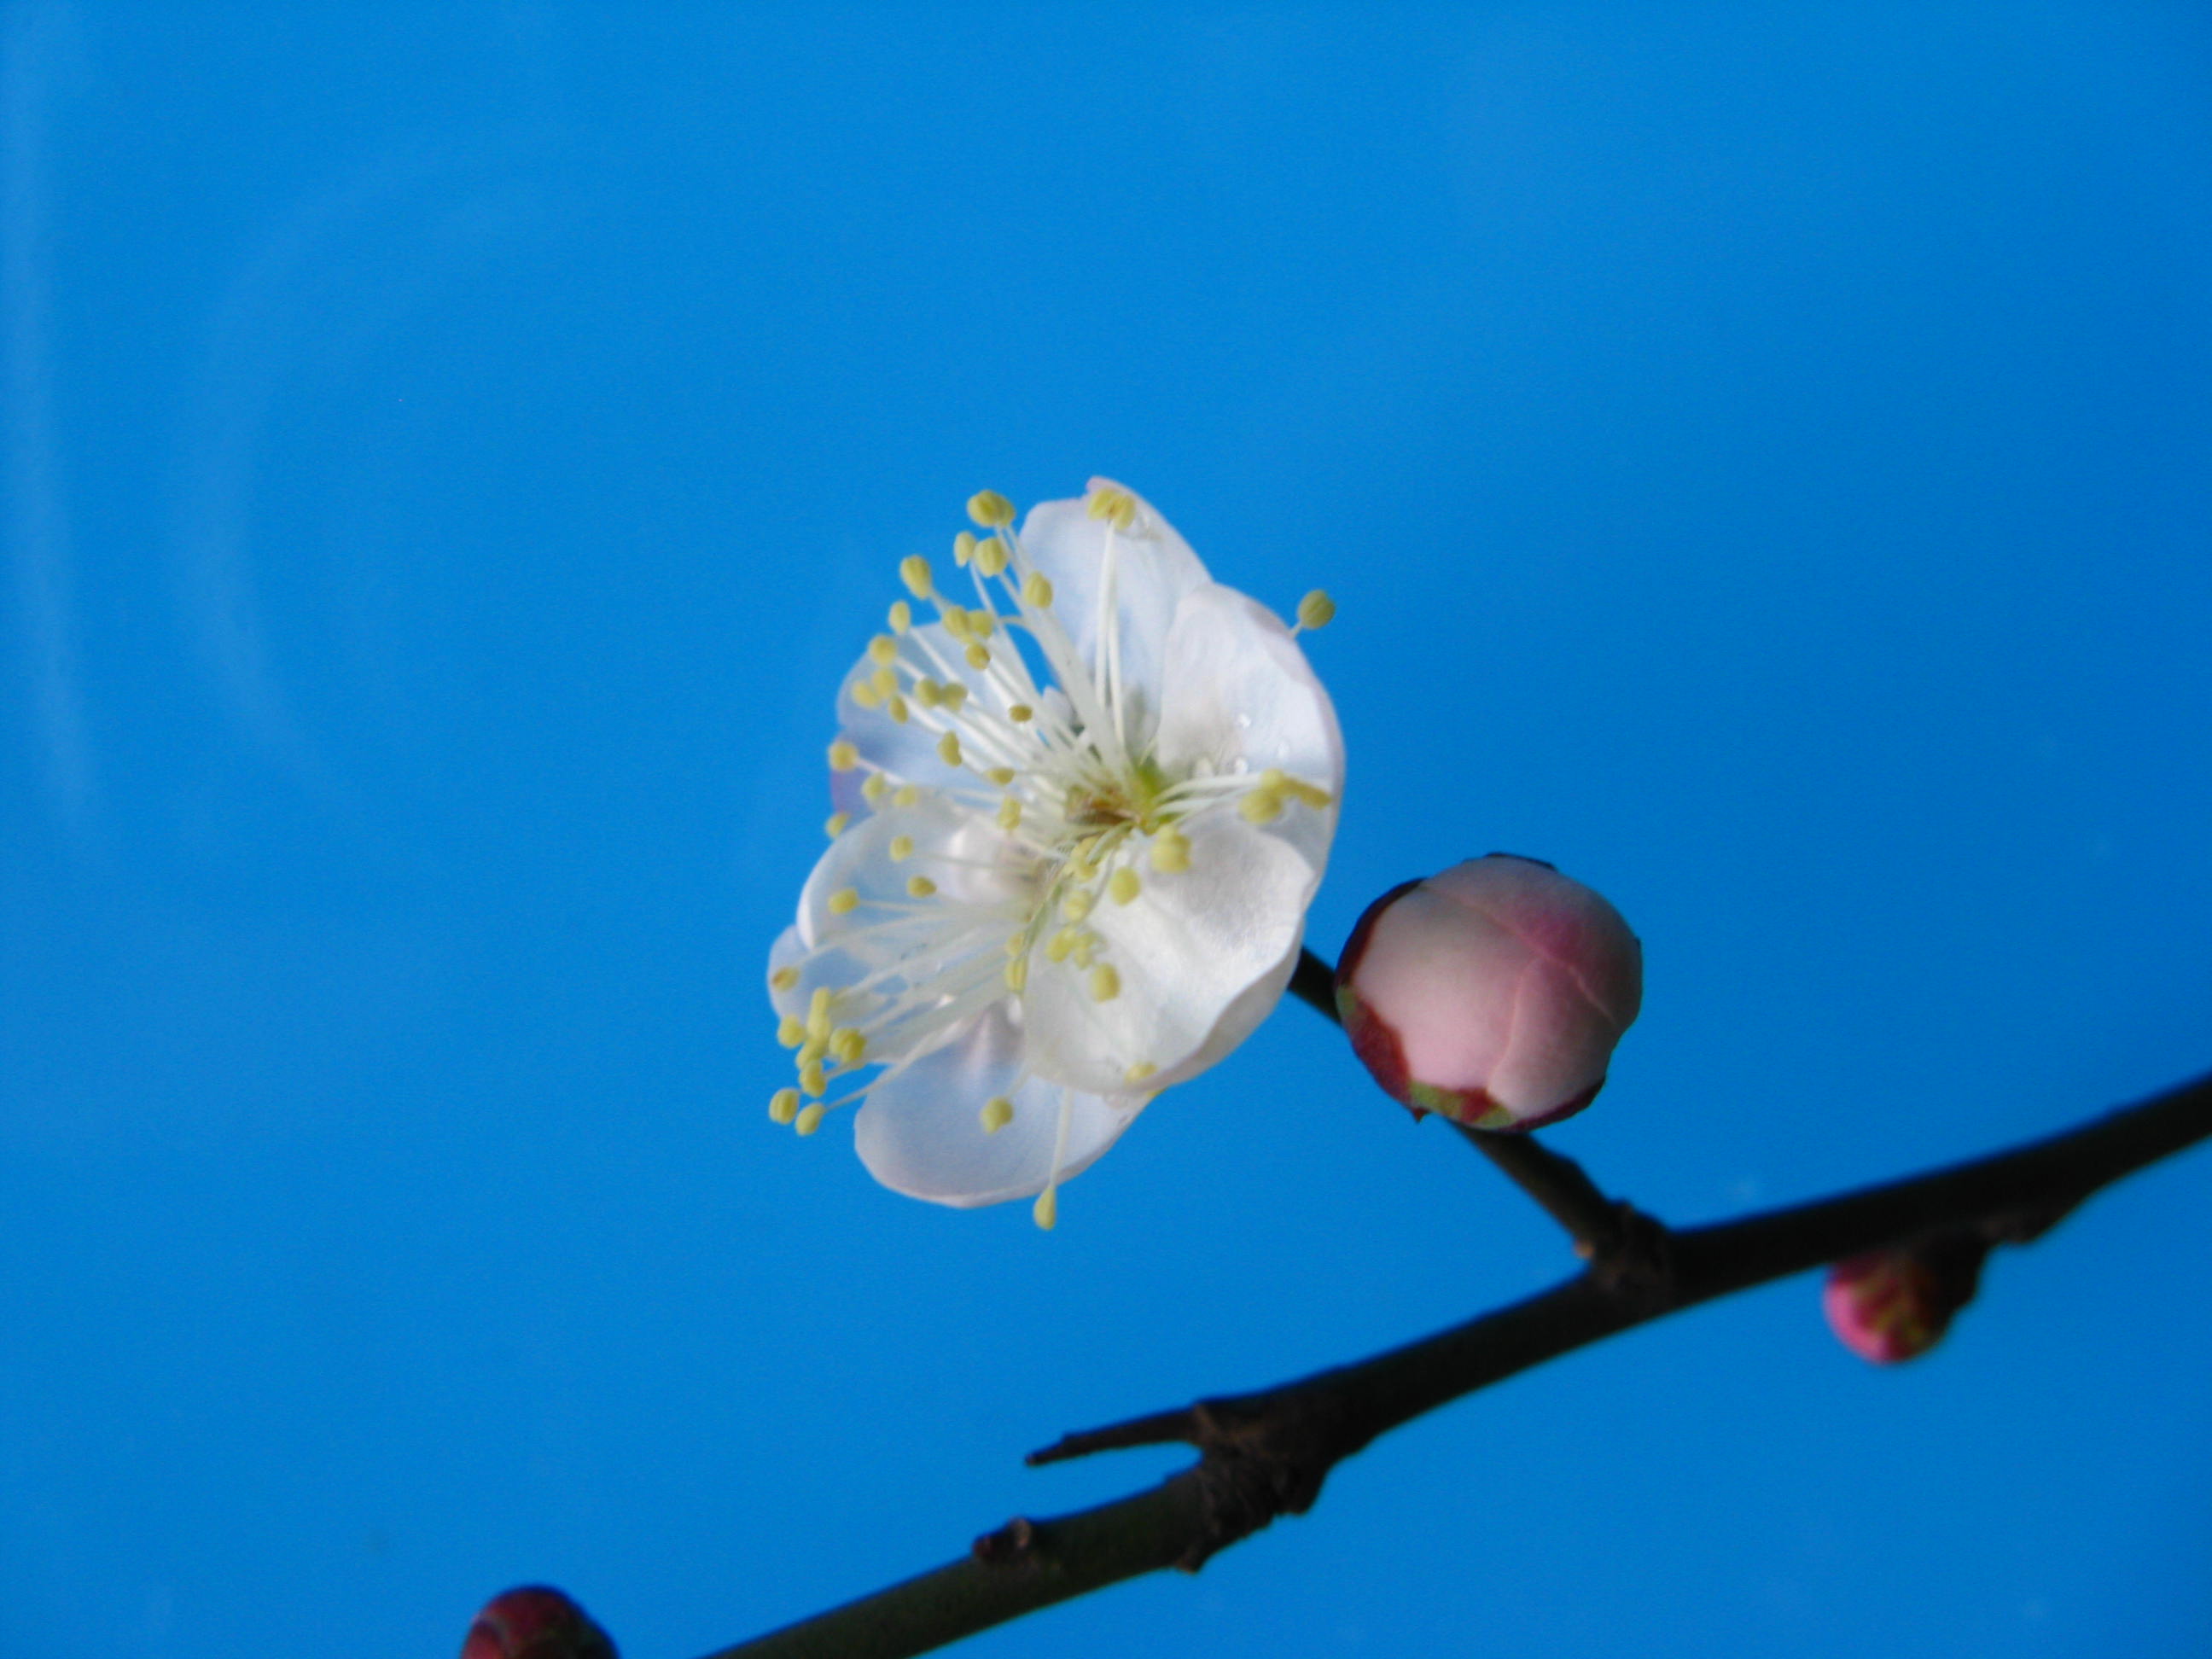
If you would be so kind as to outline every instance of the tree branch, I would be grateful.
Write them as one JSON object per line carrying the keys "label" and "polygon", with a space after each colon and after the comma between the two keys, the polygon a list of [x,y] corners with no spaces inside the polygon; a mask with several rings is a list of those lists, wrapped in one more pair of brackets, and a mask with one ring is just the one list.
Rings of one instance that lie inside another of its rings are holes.
{"label": "tree branch", "polygon": [[1145,1492],[1052,1520],[1017,1520],[977,1540],[968,1557],[848,1605],[712,1656],[710,1659],[901,1659],[1109,1583],[1171,1565],[1194,1571],[1210,1554],[1314,1502],[1330,1468],[1383,1433],[1462,1396],[1620,1331],[1698,1304],[1868,1250],[1965,1234],[1994,1243],[2032,1241],[2099,1188],[2212,1135],[2212,1073],[2064,1133],[1966,1164],[1782,1210],[1669,1234],[1668,1272],[1662,1278],[1606,1273],[1598,1262],[1551,1290],[1397,1349],[1259,1393],[1215,1400],[1065,1437],[1029,1460],[1042,1463],[1125,1446],[1181,1442],[1200,1449],[1198,1462]]}

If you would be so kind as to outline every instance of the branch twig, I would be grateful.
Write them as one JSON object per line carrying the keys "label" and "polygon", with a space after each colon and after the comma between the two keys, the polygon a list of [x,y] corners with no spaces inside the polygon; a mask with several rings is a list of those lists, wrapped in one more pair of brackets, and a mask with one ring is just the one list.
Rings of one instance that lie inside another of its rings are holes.
{"label": "branch twig", "polygon": [[1670,1234],[1670,1272],[1662,1282],[1637,1282],[1591,1267],[1547,1291],[1397,1349],[1259,1393],[1212,1401],[1068,1437],[1030,1458],[1038,1463],[1127,1446],[1182,1441],[1200,1449],[1198,1462],[1158,1486],[1120,1500],[1051,1520],[1016,1520],[977,1540],[968,1557],[852,1603],[711,1656],[711,1659],[902,1659],[1102,1586],[1171,1565],[1194,1571],[1210,1554],[1314,1502],[1330,1468],[1381,1435],[1449,1401],[1638,1323],[1861,1252],[1969,1231],[1995,1243],[2032,1241],[2099,1188],[2212,1135],[2212,1073],[2067,1133],[1963,1164],[1796,1206]]}
{"label": "branch twig", "polygon": [[[1663,1281],[1669,1270],[1667,1229],[1624,1201],[1608,1199],[1575,1161],[1552,1151],[1528,1133],[1486,1132],[1454,1123],[1468,1141],[1568,1231],[1577,1254],[1613,1279],[1649,1284]],[[1310,949],[1304,949],[1292,975],[1288,990],[1334,1023],[1342,1024],[1334,995],[1334,971]]]}

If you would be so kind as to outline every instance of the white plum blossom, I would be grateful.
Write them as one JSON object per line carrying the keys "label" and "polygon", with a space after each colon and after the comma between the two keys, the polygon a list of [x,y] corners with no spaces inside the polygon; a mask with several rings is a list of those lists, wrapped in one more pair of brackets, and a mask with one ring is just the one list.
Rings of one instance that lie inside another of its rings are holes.
{"label": "white plum blossom", "polygon": [[1054,1224],[1057,1187],[1097,1159],[1157,1094],[1222,1060],[1269,1013],[1290,979],[1335,826],[1345,759],[1334,711],[1295,636],[1329,618],[1327,596],[1310,593],[1295,627],[1210,575],[1181,536],[1133,492],[1095,478],[1082,498],[1039,503],[1016,532],[1012,505],[992,491],[975,496],[953,555],[973,605],[939,590],[927,560],[910,556],[899,568],[908,591],[842,687],[833,769],[832,842],[804,886],[797,919],[771,951],[769,989],[799,1077],[771,1102],[771,1116],[811,1134],[828,1111],[856,1103],[855,1145],[873,1176],[900,1193],[963,1208],[1034,1195],[1038,1224]]}

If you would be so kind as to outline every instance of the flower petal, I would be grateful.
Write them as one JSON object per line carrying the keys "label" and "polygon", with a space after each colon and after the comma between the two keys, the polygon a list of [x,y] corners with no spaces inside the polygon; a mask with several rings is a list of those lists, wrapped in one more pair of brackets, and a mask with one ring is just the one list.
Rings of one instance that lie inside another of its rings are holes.
{"label": "flower petal", "polygon": [[[908,1195],[963,1209],[1035,1195],[1049,1180],[1063,1091],[1035,1078],[1021,1079],[1024,1039],[1008,1004],[1001,1003],[978,1018],[955,1039],[876,1085],[855,1121],[855,1148],[872,1176],[885,1186]],[[1070,1128],[1058,1173],[1061,1181],[1071,1179],[1106,1151],[1141,1110],[1149,1096],[1109,1096],[1070,1092]],[[1015,1110],[1012,1120],[994,1134],[981,1127],[980,1110],[994,1096],[1011,1098]]]}
{"label": "flower petal", "polygon": [[1167,643],[1163,716],[1156,740],[1156,758],[1170,774],[1260,772],[1273,767],[1331,795],[1330,805],[1319,810],[1294,802],[1265,828],[1293,844],[1317,872],[1324,867],[1334,833],[1346,766],[1342,738],[1331,701],[1288,629],[1271,611],[1235,589],[1211,582],[1187,594],[1178,607]]}
{"label": "flower petal", "polygon": [[[927,793],[909,807],[891,806],[846,830],[817,862],[801,895],[796,939],[811,955],[793,993],[778,994],[778,1012],[799,1014],[817,986],[830,989],[836,1023],[866,1028],[873,1059],[896,1062],[945,1040],[969,1013],[1004,995],[1004,941],[1020,927],[1028,909],[1026,876],[1006,861],[1006,842],[990,822]],[[925,899],[912,896],[908,884],[915,875],[927,875],[938,890]],[[904,859],[892,856],[901,838],[913,844]],[[772,952],[771,972],[784,960]]]}
{"label": "flower petal", "polygon": [[[922,793],[910,805],[890,805],[848,829],[823,853],[801,891],[798,919],[799,939],[809,947],[842,943],[868,959],[882,960],[881,949],[862,949],[858,933],[899,935],[901,928],[883,925],[902,915],[915,918],[910,932],[940,930],[958,915],[978,909],[1004,915],[1011,930],[1026,914],[1026,887],[1020,866],[1010,855],[1007,841],[991,819],[936,793]],[[927,904],[908,896],[908,880],[919,873],[936,882],[939,895]],[[857,907],[842,913],[830,908],[835,896],[847,889],[857,896]],[[913,844],[905,859],[893,857],[901,840]]]}
{"label": "flower petal", "polygon": [[849,823],[869,816],[874,809],[865,795],[863,787],[868,774],[858,768],[844,771],[833,770],[829,774],[831,811],[844,814]]}
{"label": "flower petal", "polygon": [[[1159,1089],[1196,1075],[1229,1052],[1273,1009],[1296,961],[1304,913],[1321,874],[1288,840],[1248,823],[1231,811],[1217,811],[1186,822],[1191,869],[1171,876],[1149,872],[1133,902],[1101,904],[1085,922],[1105,943],[1098,960],[1111,965],[1119,986],[1108,1000],[1096,998],[1094,975],[1071,959],[1052,963],[1042,945],[1029,958],[1025,1000],[1030,1065],[1042,1077],[1101,1093],[1134,1085]],[[1137,1065],[1154,1067],[1138,1080],[1129,1075]]]}
{"label": "flower petal", "polygon": [[803,1017],[808,991],[796,981],[790,989],[778,989],[775,975],[787,967],[799,969],[803,977],[808,958],[808,951],[795,926],[784,928],[772,947],[769,961],[769,989],[772,1006],[779,1017]]}
{"label": "flower petal", "polygon": [[[1127,732],[1132,744],[1140,749],[1160,716],[1165,645],[1177,605],[1186,594],[1210,580],[1206,568],[1183,539],[1150,505],[1139,501],[1136,520],[1126,529],[1115,529],[1109,520],[1091,516],[1089,497],[1042,502],[1031,508],[1022,526],[1019,545],[1026,560],[1050,580],[1054,592],[1052,611],[1086,665],[1097,664],[1101,593],[1111,535],[1121,681],[1130,713]],[[1108,479],[1092,479],[1091,490],[1119,489]]]}
{"label": "flower petal", "polygon": [[1591,1002],[1571,969],[1563,963],[1534,956],[1517,988],[1511,1039],[1491,1077],[1490,1093],[1518,1117],[1534,1117],[1591,1091],[1604,1081],[1613,1051],[1622,1032],[1608,1014]]}

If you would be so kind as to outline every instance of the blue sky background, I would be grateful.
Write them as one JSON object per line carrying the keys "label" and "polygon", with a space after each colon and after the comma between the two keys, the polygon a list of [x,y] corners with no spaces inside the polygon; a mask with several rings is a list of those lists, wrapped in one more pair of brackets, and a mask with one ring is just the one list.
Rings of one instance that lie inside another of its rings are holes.
{"label": "blue sky background", "polygon": [[[2189,5],[1494,6],[1296,12],[594,9],[514,3],[345,12],[18,3],[0,14],[0,1655],[450,1653],[482,1599],[523,1579],[566,1585],[641,1659],[683,1659],[937,1563],[1009,1516],[1096,1502],[1172,1468],[1166,1453],[1026,1472],[1018,1455],[1063,1431],[1346,1359],[1547,1285],[1572,1265],[1551,1227],[1454,1139],[1383,1103],[1331,1029],[1292,1004],[1217,1072],[1164,1098],[1037,1233],[1023,1206],[959,1215],[875,1188],[838,1128],[798,1142],[763,1115],[781,1082],[760,966],[819,847],[833,686],[894,595],[896,558],[941,548],[980,485],[1033,501],[1109,472],[1149,495],[1224,579],[1281,608],[1327,585],[1341,618],[1312,644],[1348,737],[1348,799],[1310,937],[1328,953],[1382,888],[1492,848],[1543,855],[1611,896],[1646,942],[1648,999],[1598,1107],[1554,1135],[1608,1187],[1684,1223],[1801,1198],[2042,1133],[2212,1065],[2212,31]],[[1990,1271],[1982,1300],[1930,1359],[1877,1373],[1828,1336],[1807,1277],[1576,1355],[1400,1432],[1338,1472],[1317,1508],[1186,1577],[1156,1577],[977,1639],[975,1654],[1425,1654],[2184,1655],[2212,1645],[2212,1338],[2203,1152],[2141,1177]]]}

